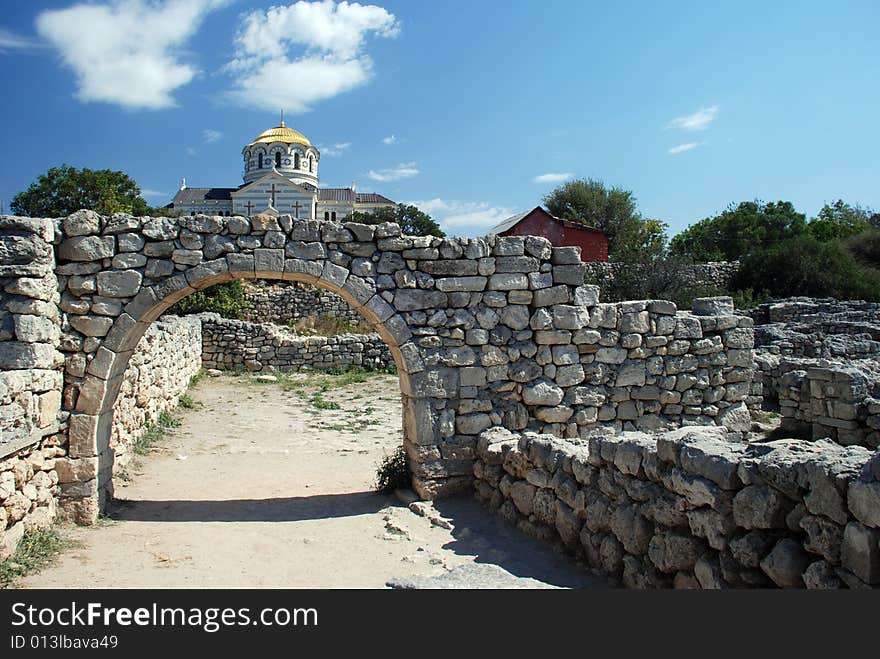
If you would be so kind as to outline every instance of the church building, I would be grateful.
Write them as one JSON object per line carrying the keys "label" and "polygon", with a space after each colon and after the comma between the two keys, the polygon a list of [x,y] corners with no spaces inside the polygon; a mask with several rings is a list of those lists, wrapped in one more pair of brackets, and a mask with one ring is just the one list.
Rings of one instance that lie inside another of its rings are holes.
{"label": "church building", "polygon": [[200,213],[211,215],[237,215],[248,216],[264,213],[279,215],[290,215],[302,219],[321,219],[340,222],[354,211],[369,212],[382,207],[395,207],[394,202],[379,194],[357,192],[354,184],[349,188],[320,188],[318,173],[320,153],[302,133],[285,126],[282,113],[280,125],[265,131],[243,149],[244,165],[244,183],[236,188],[189,188],[185,178],[169,207],[181,215],[193,215]]}

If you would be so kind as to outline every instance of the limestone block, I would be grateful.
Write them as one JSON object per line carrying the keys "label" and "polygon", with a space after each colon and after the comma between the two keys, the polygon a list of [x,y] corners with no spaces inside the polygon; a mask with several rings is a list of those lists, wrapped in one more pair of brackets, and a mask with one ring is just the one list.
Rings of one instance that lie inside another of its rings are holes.
{"label": "limestone block", "polygon": [[114,255],[115,247],[115,239],[111,236],[100,237],[96,236],[82,236],[69,238],[61,242],[59,249],[59,258],[63,260],[83,262],[99,261],[105,258],[110,258]]}

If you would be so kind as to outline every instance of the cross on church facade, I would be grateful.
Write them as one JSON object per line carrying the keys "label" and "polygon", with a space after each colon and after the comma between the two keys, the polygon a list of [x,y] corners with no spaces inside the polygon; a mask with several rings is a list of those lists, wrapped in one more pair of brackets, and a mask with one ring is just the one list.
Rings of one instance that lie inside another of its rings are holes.
{"label": "cross on church facade", "polygon": [[276,187],[274,182],[273,181],[271,188],[271,205],[274,209],[276,205]]}
{"label": "cross on church facade", "polygon": [[246,205],[248,218],[249,217],[251,216],[252,204],[252,203],[249,199]]}
{"label": "cross on church facade", "polygon": [[300,202],[297,200],[292,206],[295,210],[295,218],[299,220],[299,213],[301,206]]}

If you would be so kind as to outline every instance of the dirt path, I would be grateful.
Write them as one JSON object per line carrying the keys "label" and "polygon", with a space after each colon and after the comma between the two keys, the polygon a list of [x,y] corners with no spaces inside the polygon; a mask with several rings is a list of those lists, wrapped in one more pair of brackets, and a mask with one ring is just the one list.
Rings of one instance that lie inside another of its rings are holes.
{"label": "dirt path", "polygon": [[395,498],[370,491],[378,462],[402,442],[398,385],[395,376],[373,376],[366,382],[296,390],[293,382],[257,384],[245,377],[222,376],[203,380],[191,393],[195,407],[181,413],[182,423],[134,468],[130,483],[116,481],[116,502],[109,519],[92,528],[65,528],[81,545],[64,553],[56,565],[21,581],[21,587],[103,588],[156,587],[252,587],[383,588],[389,580],[422,587],[547,587],[584,587],[598,584],[570,561],[510,527],[467,497],[445,501],[438,507],[454,528],[442,528],[409,510]]}

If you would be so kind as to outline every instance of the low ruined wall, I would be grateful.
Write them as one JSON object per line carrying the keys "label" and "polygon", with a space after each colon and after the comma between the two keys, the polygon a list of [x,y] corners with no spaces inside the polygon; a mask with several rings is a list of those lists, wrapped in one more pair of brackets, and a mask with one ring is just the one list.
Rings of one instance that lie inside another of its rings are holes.
{"label": "low ruined wall", "polygon": [[[733,279],[739,270],[741,264],[737,261],[733,262],[713,262],[683,265],[674,265],[675,271],[665,273],[674,277],[678,286],[698,289],[716,289],[721,292],[730,290]],[[640,266],[617,262],[591,262],[586,264],[586,277],[589,282],[604,288],[612,286],[619,270],[624,269],[630,270]]]}
{"label": "low ruined wall", "polygon": [[123,466],[132,456],[132,445],[145,433],[148,426],[156,424],[162,412],[173,410],[178,404],[181,395],[185,393],[191,380],[202,368],[202,332],[201,323],[197,317],[180,318],[173,316],[165,316],[152,324],[140,341],[129,362],[114,410],[111,443],[111,448],[115,451],[115,467]]}
{"label": "low ruined wall", "polygon": [[561,544],[596,570],[631,588],[723,588],[734,587],[880,588],[880,456],[862,448],[789,440],[748,446],[720,428],[685,428],[660,435],[631,433],[615,436],[595,436],[578,443],[530,433],[516,434],[497,427],[480,435],[475,470],[477,496],[526,533]]}
{"label": "low ruined wall", "polygon": [[344,319],[353,324],[364,321],[363,316],[347,304],[341,297],[320,288],[299,282],[266,282],[257,280],[245,283],[245,303],[242,309],[241,319],[253,323],[273,323],[281,325],[290,325],[309,317],[328,315]]}
{"label": "low ruined wall", "polygon": [[202,358],[204,367],[225,370],[244,370],[255,372],[275,370],[285,372],[298,371],[304,369],[324,369],[350,365],[364,366],[374,368],[387,368],[395,364],[387,346],[378,334],[357,335],[345,334],[328,337],[317,336],[301,337],[273,324],[258,324],[241,321],[224,319],[216,314],[201,314],[199,318],[202,326]]}
{"label": "low ruined wall", "polygon": [[58,284],[54,270],[53,243],[55,239],[55,227],[52,221],[26,218],[0,217],[0,561],[11,556],[26,530],[47,527],[55,519],[59,477],[55,462],[56,457],[65,455],[66,451],[60,446],[66,415],[60,413],[63,356],[56,350],[59,335]]}
{"label": "low ruined wall", "polygon": [[857,367],[831,363],[821,360],[782,360],[777,367],[778,379],[776,387],[783,428],[801,434],[811,434],[814,439],[827,438],[843,446],[858,445],[874,449],[880,447],[880,401],[873,397],[880,393],[877,388],[878,374]]}

